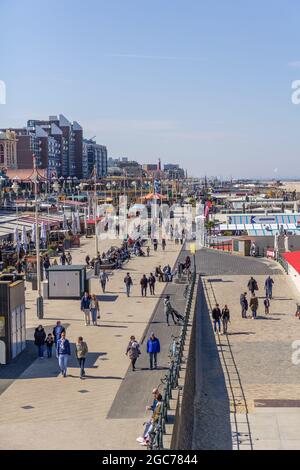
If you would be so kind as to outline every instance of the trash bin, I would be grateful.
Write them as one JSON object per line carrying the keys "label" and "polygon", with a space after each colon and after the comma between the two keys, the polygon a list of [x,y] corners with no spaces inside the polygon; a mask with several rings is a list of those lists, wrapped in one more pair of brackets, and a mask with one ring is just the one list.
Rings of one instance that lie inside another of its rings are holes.
{"label": "trash bin", "polygon": [[37,284],[37,276],[32,274],[31,278],[32,284],[32,290],[36,290],[38,289]]}

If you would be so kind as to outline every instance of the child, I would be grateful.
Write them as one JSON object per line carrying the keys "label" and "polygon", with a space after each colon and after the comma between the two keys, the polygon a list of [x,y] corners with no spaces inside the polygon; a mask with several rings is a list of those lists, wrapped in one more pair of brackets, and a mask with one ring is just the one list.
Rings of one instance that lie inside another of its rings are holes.
{"label": "child", "polygon": [[269,313],[270,305],[270,301],[268,297],[267,297],[264,299],[265,313],[267,316]]}
{"label": "child", "polygon": [[45,342],[47,349],[47,357],[50,358],[52,357],[52,349],[54,341],[53,337],[51,333],[49,333],[45,341]]}

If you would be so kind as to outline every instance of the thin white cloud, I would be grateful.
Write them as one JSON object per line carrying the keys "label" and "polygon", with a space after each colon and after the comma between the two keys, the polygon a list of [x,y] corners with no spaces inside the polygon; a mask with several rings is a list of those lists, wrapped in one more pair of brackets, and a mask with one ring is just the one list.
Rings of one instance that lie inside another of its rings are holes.
{"label": "thin white cloud", "polygon": [[154,55],[132,54],[121,54],[117,53],[119,54],[107,54],[106,57],[117,58],[141,59],[150,60],[158,60],[183,61],[203,61],[204,59],[200,57],[178,56],[164,56]]}
{"label": "thin white cloud", "polygon": [[288,66],[294,68],[300,68],[300,61],[292,61],[288,63]]}

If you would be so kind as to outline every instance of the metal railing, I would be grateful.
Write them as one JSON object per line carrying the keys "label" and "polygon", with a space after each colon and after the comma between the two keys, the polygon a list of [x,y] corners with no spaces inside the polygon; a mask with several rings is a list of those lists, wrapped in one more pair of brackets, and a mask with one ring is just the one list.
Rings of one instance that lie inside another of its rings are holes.
{"label": "metal railing", "polygon": [[189,322],[194,291],[196,279],[196,272],[193,272],[190,282],[185,290],[184,295],[186,299],[186,303],[184,315],[184,322],[182,326],[180,334],[178,337],[172,336],[172,341],[170,345],[170,351],[169,355],[170,359],[170,365],[167,373],[161,382],[164,386],[163,396],[158,420],[154,424],[152,430],[149,434],[148,450],[161,450],[164,448],[163,443],[163,437],[166,432],[166,423],[168,423],[168,411],[170,408],[170,401],[172,398],[172,391],[178,387],[178,383],[183,356],[184,347],[187,329]]}

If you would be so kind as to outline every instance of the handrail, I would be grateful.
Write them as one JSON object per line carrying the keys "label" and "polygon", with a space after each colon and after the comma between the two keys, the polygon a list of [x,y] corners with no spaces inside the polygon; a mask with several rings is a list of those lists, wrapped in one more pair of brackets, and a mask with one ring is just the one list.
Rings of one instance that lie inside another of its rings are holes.
{"label": "handrail", "polygon": [[149,434],[148,450],[160,450],[164,449],[163,442],[163,437],[166,432],[166,424],[168,421],[168,411],[170,408],[170,401],[172,398],[172,391],[178,387],[178,382],[180,373],[181,365],[183,361],[183,355],[185,339],[191,311],[192,302],[196,280],[196,272],[194,271],[192,275],[190,283],[185,290],[186,296],[185,318],[181,330],[180,335],[176,337],[172,334],[172,341],[169,348],[170,352],[169,356],[170,360],[169,370],[163,379],[161,379],[161,383],[165,386],[162,399],[161,408],[158,419],[154,424],[152,431]]}

